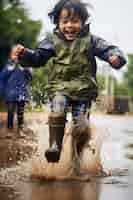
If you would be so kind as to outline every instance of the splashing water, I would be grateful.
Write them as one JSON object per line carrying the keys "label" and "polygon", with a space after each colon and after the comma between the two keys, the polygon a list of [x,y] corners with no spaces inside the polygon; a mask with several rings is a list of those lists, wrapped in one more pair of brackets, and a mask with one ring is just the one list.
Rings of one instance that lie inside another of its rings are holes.
{"label": "splashing water", "polygon": [[[48,163],[44,157],[44,153],[48,146],[48,125],[43,125],[38,127],[38,125],[34,123],[34,129],[35,131],[35,128],[38,133],[38,149],[36,155],[33,157],[32,162],[32,170],[31,174],[33,177],[37,177],[43,179],[57,179],[62,177],[66,178],[74,176],[73,175],[73,170],[72,172],[73,167],[72,146],[72,138],[70,134],[69,133],[69,124],[66,128],[66,132],[64,137],[63,146],[61,157],[60,161],[57,163]],[[96,175],[101,175],[103,168],[101,161],[101,150],[103,142],[105,138],[105,135],[103,129],[95,126],[91,126],[91,139],[88,146],[86,146],[83,150],[80,160],[80,169],[82,173],[88,173]],[[95,151],[94,153],[92,150],[93,148]]]}
{"label": "splashing water", "polygon": [[[36,133],[37,139],[34,143],[31,140],[31,147],[33,146],[34,152],[25,162],[23,159],[15,166],[17,167],[1,169],[0,174],[0,183],[6,180],[10,182],[12,180],[14,183],[14,180],[24,178],[28,179],[32,177],[43,179],[59,179],[59,181],[62,177],[65,179],[71,179],[73,175],[73,170],[72,143],[72,139],[69,133],[69,122],[67,125],[63,143],[63,147],[61,157],[59,163],[48,163],[45,158],[44,155],[45,150],[48,148],[48,126],[46,123],[46,119],[43,113],[41,116],[40,113],[38,118],[36,114],[32,116],[32,121],[30,116],[30,119],[28,123],[28,127],[32,129]],[[97,116],[96,118],[92,118],[90,122],[91,126],[91,139],[88,146],[84,147],[82,154],[80,158],[80,170],[82,174],[87,174],[97,176],[104,174],[100,174],[104,172],[108,175],[113,175],[109,173],[113,171],[113,170],[117,168],[122,169],[124,164],[127,160],[123,159],[123,151],[126,150],[122,148],[122,144],[119,140],[117,143],[117,139],[124,133],[116,127],[115,123],[118,125],[118,122],[116,123],[116,119],[114,119],[114,123],[111,123],[114,127],[110,127],[110,122],[107,117],[105,121],[102,116],[102,120]],[[106,136],[110,136],[107,131],[106,125],[114,130],[117,128],[117,135],[112,133],[111,138]],[[27,153],[23,147],[21,150],[26,152],[22,153],[22,158],[24,153],[28,154]],[[28,141],[24,141],[25,145],[28,145]],[[113,161],[117,160],[117,162]],[[22,143],[22,141],[19,142]]]}

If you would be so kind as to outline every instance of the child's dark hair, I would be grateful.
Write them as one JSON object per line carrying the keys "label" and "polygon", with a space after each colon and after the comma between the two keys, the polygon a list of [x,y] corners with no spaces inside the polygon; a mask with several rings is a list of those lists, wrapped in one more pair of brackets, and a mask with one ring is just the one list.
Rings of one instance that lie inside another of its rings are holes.
{"label": "child's dark hair", "polygon": [[53,9],[48,15],[52,21],[55,25],[58,25],[59,21],[59,19],[60,13],[62,9],[66,9],[71,11],[72,10],[76,13],[77,13],[81,20],[83,24],[84,25],[87,20],[90,16],[87,9],[87,4],[84,3],[79,0],[59,0],[58,2]]}

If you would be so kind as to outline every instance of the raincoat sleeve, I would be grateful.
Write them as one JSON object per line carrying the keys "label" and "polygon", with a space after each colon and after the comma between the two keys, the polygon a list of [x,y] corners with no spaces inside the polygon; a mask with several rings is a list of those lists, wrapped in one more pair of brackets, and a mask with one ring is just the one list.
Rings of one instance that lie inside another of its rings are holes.
{"label": "raincoat sleeve", "polygon": [[[114,68],[120,69],[122,66],[126,64],[126,59],[124,53],[116,46],[112,44],[97,36],[93,35],[91,35],[92,51],[94,56],[96,56],[101,59],[107,62]],[[115,55],[119,57],[120,59],[120,64],[117,66],[113,66],[109,61],[109,57]]]}
{"label": "raincoat sleeve", "polygon": [[24,68],[24,70],[25,78],[29,81],[31,81],[33,78],[33,70],[30,66],[29,68]]}
{"label": "raincoat sleeve", "polygon": [[24,67],[28,67],[30,66],[35,67],[39,67],[44,66],[47,62],[54,54],[54,50],[52,42],[48,41],[50,40],[43,39],[45,40],[41,41],[38,47],[35,51],[28,49],[27,49],[25,54],[20,60],[20,64]]}
{"label": "raincoat sleeve", "polygon": [[10,76],[11,72],[12,71],[8,70],[8,64],[6,64],[3,69],[0,73],[0,99],[4,97],[5,95],[5,90],[7,81]]}
{"label": "raincoat sleeve", "polygon": [[4,67],[2,71],[0,73],[0,80],[4,82],[7,80],[12,72],[12,70],[10,70],[10,63],[7,63]]}
{"label": "raincoat sleeve", "polygon": [[0,72],[0,101],[2,99],[4,95],[4,90],[5,86],[4,82],[5,83],[3,75],[3,72]]}

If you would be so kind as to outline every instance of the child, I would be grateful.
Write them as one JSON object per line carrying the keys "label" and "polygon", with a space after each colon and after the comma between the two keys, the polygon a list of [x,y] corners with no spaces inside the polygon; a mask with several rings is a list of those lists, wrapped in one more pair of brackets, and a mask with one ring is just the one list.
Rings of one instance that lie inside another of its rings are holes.
{"label": "child", "polygon": [[[8,129],[12,130],[14,126],[13,124],[14,118],[14,113],[17,106],[17,116],[18,128],[22,130],[23,129],[24,131],[24,111],[25,103],[29,101],[28,84],[29,82],[32,78],[32,68],[24,68],[18,64],[16,64],[10,59],[8,59],[8,61],[3,70],[1,73],[1,79],[3,79],[5,83],[5,99],[7,103],[8,112],[7,119],[7,125]],[[10,131],[9,134],[10,136]]]}
{"label": "child", "polygon": [[95,56],[109,63],[114,69],[120,69],[126,62],[122,52],[115,46],[98,37],[91,34],[87,22],[89,15],[85,4],[79,0],[60,0],[49,14],[50,18],[54,24],[55,28],[52,35],[42,41],[37,49],[34,51],[27,49],[21,45],[17,45],[12,52],[11,58],[15,61],[20,63],[25,67],[29,65],[36,67],[45,65],[48,62],[49,67],[48,92],[51,103],[51,112],[49,116],[49,149],[44,153],[49,162],[58,162],[60,158],[60,155],[65,126],[67,109],[71,106],[72,108],[73,132],[75,136],[79,137],[79,143],[77,146],[78,155],[82,151],[82,147],[88,139],[87,132],[88,126],[85,122],[85,116],[86,110],[93,100],[95,100],[97,96],[97,87],[98,89],[96,78],[96,63]]}

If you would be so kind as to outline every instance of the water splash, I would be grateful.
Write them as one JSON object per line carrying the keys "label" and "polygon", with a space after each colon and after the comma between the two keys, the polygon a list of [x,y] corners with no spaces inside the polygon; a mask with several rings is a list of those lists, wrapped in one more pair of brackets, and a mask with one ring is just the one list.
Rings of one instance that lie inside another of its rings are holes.
{"label": "water splash", "polygon": [[[8,182],[12,181],[12,183],[18,180],[22,179],[26,180],[32,177],[43,179],[53,179],[68,178],[72,178],[73,174],[73,169],[72,146],[71,144],[72,140],[71,136],[69,133],[69,126],[67,126],[63,144],[63,148],[61,157],[60,162],[55,164],[49,163],[45,160],[44,153],[48,146],[48,126],[45,122],[46,119],[43,113],[37,117],[36,115],[32,115],[32,121],[31,118],[31,113],[28,122],[28,127],[32,129],[36,134],[37,140],[33,146],[37,147],[36,153],[32,154],[32,157],[24,162],[23,158],[19,163],[18,162],[16,167],[3,169],[0,172],[0,182]],[[107,136],[108,136],[107,129],[103,124],[101,125],[96,122],[92,120],[91,123],[91,134],[92,132],[91,139],[89,145],[85,147],[81,156],[80,161],[81,167],[80,169],[82,173],[98,176],[101,175],[101,171],[111,175],[114,173],[110,173],[111,170],[119,167],[122,169],[124,161],[123,158],[123,151],[121,143],[114,138],[113,140],[109,140]],[[25,145],[28,145],[27,140]],[[115,137],[111,135],[110,138]],[[114,162],[116,158],[117,162]],[[92,150],[96,150],[93,152]],[[116,129],[111,129],[114,130]],[[22,155],[24,158],[23,154]]]}
{"label": "water splash", "polygon": [[[73,168],[72,147],[72,139],[70,134],[68,134],[69,132],[69,128],[67,125],[66,132],[64,138],[63,147],[61,157],[59,163],[49,163],[45,160],[44,153],[44,152],[48,146],[48,127],[47,125],[40,127],[42,126],[36,127],[38,126],[34,124],[34,125],[38,130],[38,150],[36,154],[32,160],[32,171],[31,173],[33,177],[37,177],[43,179],[57,179],[62,177],[66,178],[74,176],[73,175]],[[82,155],[80,159],[81,172],[84,173],[88,173],[96,175],[101,175],[102,170],[103,172],[103,167],[101,161],[101,149],[103,142],[105,138],[105,135],[102,129],[93,125],[91,129],[92,134],[90,144],[84,148]],[[95,148],[95,153],[91,150]]]}

